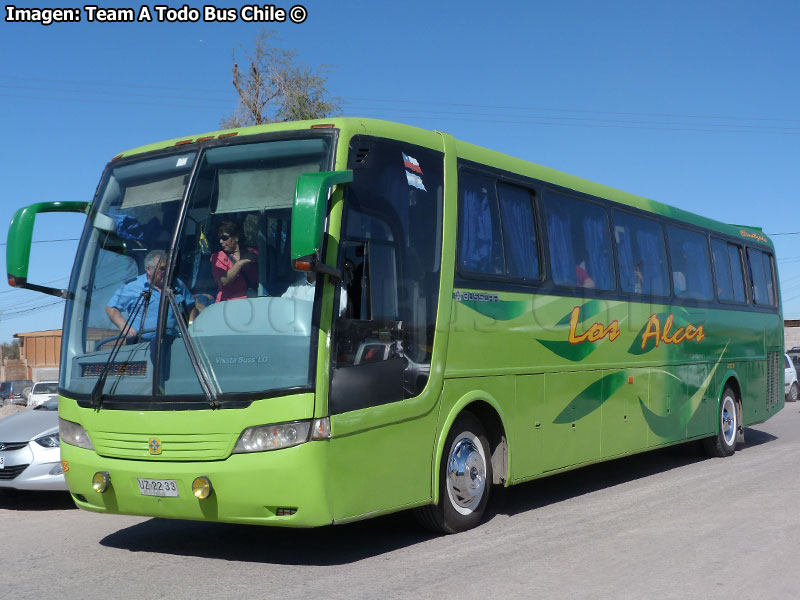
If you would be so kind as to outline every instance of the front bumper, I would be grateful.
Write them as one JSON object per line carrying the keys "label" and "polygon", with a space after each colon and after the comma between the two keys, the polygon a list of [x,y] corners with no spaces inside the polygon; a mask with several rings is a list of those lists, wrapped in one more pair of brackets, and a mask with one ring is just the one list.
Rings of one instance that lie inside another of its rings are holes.
{"label": "front bumper", "polygon": [[[168,518],[297,527],[310,527],[326,525],[334,521],[327,486],[327,441],[312,441],[294,447],[268,452],[232,455],[225,460],[181,462],[177,461],[123,460],[103,457],[94,452],[62,443],[61,458],[65,461],[67,483],[77,506],[88,511]],[[175,480],[179,497],[154,497],[141,495],[138,482],[139,478]],[[208,498],[200,500],[193,495],[191,486],[194,479],[200,476],[208,477],[214,489]],[[108,471],[111,485],[105,493],[96,493],[92,487],[92,476],[99,471]]]}
{"label": "front bumper", "polygon": [[4,459],[4,467],[0,472],[0,488],[7,488],[23,490],[58,491],[64,491],[68,489],[61,468],[61,462],[59,448],[43,448],[32,442],[18,450],[0,452]]}

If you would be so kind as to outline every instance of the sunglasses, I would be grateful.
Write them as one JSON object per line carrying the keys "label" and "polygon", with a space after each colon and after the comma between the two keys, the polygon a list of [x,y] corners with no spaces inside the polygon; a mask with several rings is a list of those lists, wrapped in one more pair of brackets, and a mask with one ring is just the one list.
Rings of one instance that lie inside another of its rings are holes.
{"label": "sunglasses", "polygon": [[222,241],[226,241],[232,237],[228,234],[224,233],[219,235],[219,240]]}

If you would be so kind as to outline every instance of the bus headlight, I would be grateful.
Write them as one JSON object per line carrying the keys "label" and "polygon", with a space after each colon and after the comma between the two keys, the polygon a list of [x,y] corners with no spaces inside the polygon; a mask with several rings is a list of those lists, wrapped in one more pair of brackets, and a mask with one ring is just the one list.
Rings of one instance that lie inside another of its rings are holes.
{"label": "bus headlight", "polygon": [[59,433],[61,441],[71,445],[90,450],[94,450],[92,443],[85,429],[79,424],[59,418]]}
{"label": "bus headlight", "polygon": [[269,451],[298,445],[308,441],[311,423],[307,421],[249,427],[242,432],[234,448],[232,453],[243,453]]}

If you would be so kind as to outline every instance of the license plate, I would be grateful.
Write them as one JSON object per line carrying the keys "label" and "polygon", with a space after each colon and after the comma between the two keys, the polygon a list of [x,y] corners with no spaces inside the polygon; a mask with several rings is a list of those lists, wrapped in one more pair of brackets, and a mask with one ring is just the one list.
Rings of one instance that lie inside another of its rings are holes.
{"label": "license plate", "polygon": [[4,457],[2,456],[0,456],[0,469],[4,469]]}
{"label": "license plate", "polygon": [[164,497],[179,497],[177,485],[175,480],[161,479],[152,479],[138,478],[138,483],[141,496],[142,495]]}

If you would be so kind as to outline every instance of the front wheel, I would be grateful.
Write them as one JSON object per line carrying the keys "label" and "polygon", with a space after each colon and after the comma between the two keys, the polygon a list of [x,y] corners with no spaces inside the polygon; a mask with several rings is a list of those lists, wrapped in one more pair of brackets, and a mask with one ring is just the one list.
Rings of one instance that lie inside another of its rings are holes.
{"label": "front wheel", "polygon": [[703,440],[704,449],[708,455],[715,457],[724,457],[732,455],[736,448],[738,429],[739,431],[738,412],[738,407],[735,392],[730,388],[725,388],[720,402],[717,434]]}
{"label": "front wheel", "polygon": [[786,398],[787,401],[794,402],[798,400],[798,386],[797,382],[793,382],[787,395]]}
{"label": "front wheel", "polygon": [[439,504],[418,508],[415,513],[418,519],[426,528],[443,533],[455,533],[474,528],[481,520],[488,502],[492,479],[492,470],[490,450],[484,427],[480,421],[470,413],[464,412],[456,419],[446,439],[440,467],[439,482]]}

